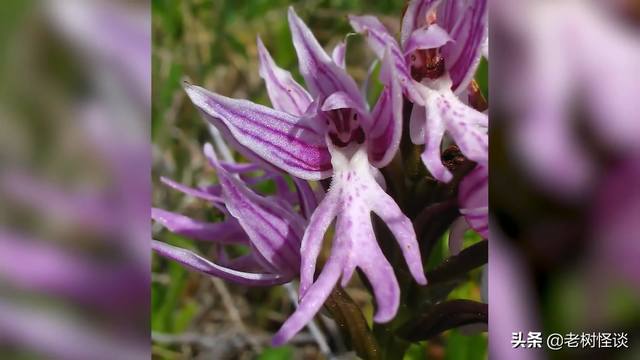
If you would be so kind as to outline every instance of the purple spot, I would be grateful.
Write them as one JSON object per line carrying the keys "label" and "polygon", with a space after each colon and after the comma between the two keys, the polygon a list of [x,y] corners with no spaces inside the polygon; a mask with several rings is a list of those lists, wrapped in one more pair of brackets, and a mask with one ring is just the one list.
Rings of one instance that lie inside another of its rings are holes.
{"label": "purple spot", "polygon": [[351,172],[349,172],[347,177],[347,181],[350,181],[351,177]]}
{"label": "purple spot", "polygon": [[352,201],[353,200],[352,195],[349,195],[349,201]]}

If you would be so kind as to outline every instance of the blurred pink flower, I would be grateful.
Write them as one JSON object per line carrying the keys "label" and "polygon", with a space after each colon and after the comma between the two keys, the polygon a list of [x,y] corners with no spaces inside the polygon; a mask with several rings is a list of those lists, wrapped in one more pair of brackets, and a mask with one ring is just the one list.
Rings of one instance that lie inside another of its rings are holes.
{"label": "blurred pink flower", "polygon": [[600,186],[591,210],[591,217],[593,244],[591,259],[592,263],[598,268],[601,276],[613,279],[621,280],[634,285],[640,289],[640,192],[640,157],[634,157],[625,160],[616,165],[606,174],[603,182]]}
{"label": "blurred pink flower", "polygon": [[496,99],[503,100],[515,119],[509,139],[528,174],[548,191],[565,199],[583,195],[586,189],[593,185],[598,171],[598,166],[588,147],[581,142],[575,120],[576,104],[581,110],[582,119],[589,119],[588,126],[598,142],[611,152],[617,154],[640,153],[640,143],[637,139],[640,129],[640,123],[637,119],[640,112],[640,82],[637,75],[640,55],[640,41],[637,34],[619,24],[613,13],[596,1],[562,1],[498,0],[491,3],[495,28],[505,37],[509,36],[512,48],[503,48],[504,57],[498,56],[497,60],[503,69]]}

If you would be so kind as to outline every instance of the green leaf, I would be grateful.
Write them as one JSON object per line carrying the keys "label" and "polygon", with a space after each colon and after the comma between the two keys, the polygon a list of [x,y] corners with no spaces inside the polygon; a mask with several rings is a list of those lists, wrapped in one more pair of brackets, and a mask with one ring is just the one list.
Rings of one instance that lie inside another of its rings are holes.
{"label": "green leaf", "polygon": [[479,65],[475,75],[475,78],[479,86],[482,93],[487,101],[489,100],[488,87],[488,63],[486,59],[482,57]]}
{"label": "green leaf", "polygon": [[178,311],[174,316],[173,323],[173,333],[183,333],[192,320],[196,313],[198,309],[198,304],[195,300],[190,299],[183,308]]}
{"label": "green leaf", "polygon": [[456,328],[450,332],[450,336],[446,348],[446,359],[451,360],[482,360],[487,359],[488,352],[486,334],[478,334],[471,336],[463,336]]}
{"label": "green leaf", "polygon": [[426,342],[422,342],[422,343],[415,344],[411,344],[406,353],[405,352],[404,360],[422,360],[426,358]]}
{"label": "green leaf", "polygon": [[266,194],[275,194],[276,192],[276,188],[275,183],[273,179],[267,179],[269,180],[262,181],[256,185],[256,189],[261,193]]}
{"label": "green leaf", "polygon": [[293,352],[290,346],[286,345],[276,348],[266,347],[263,351],[257,358],[257,360],[286,360],[293,359]]}

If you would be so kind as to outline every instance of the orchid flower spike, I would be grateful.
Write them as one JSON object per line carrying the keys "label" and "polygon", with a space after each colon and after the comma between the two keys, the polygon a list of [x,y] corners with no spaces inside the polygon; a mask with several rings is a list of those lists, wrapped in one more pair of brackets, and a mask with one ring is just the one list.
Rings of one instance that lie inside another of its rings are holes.
{"label": "orchid flower spike", "polygon": [[405,94],[414,104],[410,120],[411,139],[414,144],[426,146],[421,159],[434,178],[448,183],[452,178],[452,174],[441,162],[441,145],[444,134],[448,132],[467,158],[481,164],[488,163],[488,116],[464,104],[457,95],[466,90],[472,79],[481,57],[487,35],[487,0],[411,0],[408,5],[402,22],[401,37],[402,49],[378,19],[372,16],[349,16],[350,23],[355,30],[363,34],[372,49],[382,60],[386,48],[390,45],[395,71],[399,76],[385,80],[399,82]]}
{"label": "orchid flower spike", "polygon": [[[287,283],[297,277],[301,263],[299,248],[307,220],[297,212],[291,204],[279,197],[267,197],[257,194],[242,181],[230,173],[217,158],[211,145],[207,144],[204,149],[205,154],[217,173],[222,192],[222,202],[230,220],[216,223],[204,223],[179,215],[155,209],[152,216],[176,233],[198,239],[214,241],[219,244],[232,243],[244,245],[250,248],[250,253],[229,261],[224,254],[219,252],[219,260],[225,264],[216,264],[198,255],[191,251],[153,240],[152,249],[162,256],[169,258],[197,271],[231,281],[248,285],[275,285]],[[202,191],[175,186],[189,194],[199,196],[216,202],[221,200]]]}
{"label": "orchid flower spike", "polygon": [[[294,10],[289,8],[288,18],[294,44],[299,60],[300,71],[306,83],[308,91],[294,81],[289,72],[277,67],[259,39],[260,74],[265,81],[273,109],[244,100],[234,100],[189,84],[185,88],[189,97],[206,119],[223,133],[279,170],[305,180],[332,179],[328,192],[310,218],[301,242],[300,305],[271,341],[273,346],[282,345],[305,326],[320,309],[340,278],[345,285],[358,267],[370,278],[378,308],[373,321],[386,323],[396,315],[400,301],[400,289],[392,267],[378,246],[371,219],[371,212],[376,213],[394,234],[402,250],[410,272],[418,283],[427,284],[413,225],[383,188],[384,182],[378,170],[386,166],[395,156],[400,142],[402,121],[402,88],[396,81],[387,81],[398,76],[392,48],[383,49],[381,79],[386,85],[371,113],[355,82],[345,71],[343,43],[333,52],[333,59],[327,54]],[[330,257],[318,278],[314,281],[316,263],[325,232],[336,218],[335,235]]]}

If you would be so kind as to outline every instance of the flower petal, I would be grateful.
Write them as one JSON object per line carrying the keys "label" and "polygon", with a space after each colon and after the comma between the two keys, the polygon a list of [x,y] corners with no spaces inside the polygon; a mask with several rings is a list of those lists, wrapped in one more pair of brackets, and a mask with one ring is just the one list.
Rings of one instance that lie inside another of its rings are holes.
{"label": "flower petal", "polygon": [[372,125],[372,119],[364,104],[356,99],[354,99],[348,94],[344,92],[336,92],[327,97],[322,106],[321,110],[325,112],[333,110],[344,109],[350,109],[354,111],[358,114],[358,120],[366,134],[370,129]]}
{"label": "flower petal", "polygon": [[414,105],[410,117],[409,125],[410,129],[410,136],[412,143],[417,145],[421,145],[425,143],[426,129],[426,109],[424,106]]}
{"label": "flower petal", "polygon": [[343,263],[342,257],[335,257],[329,259],[319,277],[304,297],[301,298],[299,306],[294,313],[290,316],[271,340],[271,347],[277,347],[282,345],[287,342],[309,322],[310,322],[323,305],[341,276]]}
{"label": "flower petal", "polygon": [[361,99],[356,83],[348,74],[329,57],[313,35],[311,31],[297,15],[293,7],[289,7],[288,14],[288,19],[291,30],[293,42],[298,56],[299,61],[300,73],[304,78],[311,95],[315,98],[319,96],[325,98],[336,92],[341,91],[347,93],[354,99]]}
{"label": "flower petal", "polygon": [[[464,155],[469,159],[484,165],[488,164],[488,135],[482,124],[488,124],[487,115],[465,105],[454,95],[450,92],[432,92],[428,96],[426,110],[426,132],[424,140],[425,149],[421,157],[425,165],[433,177],[444,182],[450,182],[452,175],[449,170],[442,164],[441,155],[441,144],[445,131],[448,131]],[[419,116],[412,114],[412,131],[414,120],[418,122]]]}
{"label": "flower petal", "polygon": [[448,31],[450,31],[455,27],[457,23],[461,21],[465,13],[469,11],[468,6],[469,1],[465,0],[457,0],[453,1],[445,1],[438,6],[436,10],[436,18],[438,23],[443,25]]}
{"label": "flower petal", "polygon": [[423,50],[439,48],[446,44],[452,40],[447,31],[435,24],[434,24],[425,29],[423,28],[417,29],[411,34],[404,47],[404,54],[407,55],[417,50],[423,49]]}
{"label": "flower petal", "polygon": [[[346,184],[343,176],[341,183],[335,183],[333,193],[339,188],[340,198],[340,206],[336,223],[334,244],[330,256],[346,256],[342,279],[342,286],[346,286],[357,267],[363,270],[372,286],[377,305],[377,310],[373,319],[377,322],[386,322],[391,320],[397,312],[400,302],[400,289],[392,267],[383,254],[376,240],[371,219],[371,210],[367,205],[367,196],[375,194],[374,190],[368,191],[367,188],[374,187],[379,189],[369,176],[361,177],[353,173],[351,187]],[[369,180],[367,185],[365,179]]]}
{"label": "flower petal", "polygon": [[488,164],[488,136],[485,126],[488,125],[488,116],[470,107],[465,105],[455,96],[451,93],[442,95],[436,99],[436,105],[444,122],[446,128],[453,138],[463,154],[469,159],[484,165]]}
{"label": "flower petal", "polygon": [[427,16],[440,4],[441,0],[411,0],[408,5],[402,19],[401,28],[401,43],[404,48],[409,38],[414,31],[427,25]]}
{"label": "flower petal", "polygon": [[[434,109],[434,105],[423,108],[427,112],[426,117],[426,129],[422,143],[425,144],[425,149],[421,155],[421,159],[432,176],[437,179],[444,182],[449,182],[453,177],[451,173],[443,164],[441,158],[441,143],[446,129],[442,120],[441,116],[434,111],[430,111],[426,109]],[[412,126],[414,121],[413,113],[412,115]],[[420,119],[417,115],[415,119]]]}
{"label": "flower petal", "polygon": [[215,207],[225,214],[229,213],[224,205],[224,201],[221,196],[211,195],[213,194],[200,190],[198,190],[184,186],[170,179],[161,176],[160,180],[165,184],[177,190],[189,195],[202,199],[207,200],[212,202]]}
{"label": "flower petal", "polygon": [[234,163],[235,161],[233,156],[232,151],[223,137],[222,133],[212,124],[208,124],[209,130],[212,136],[215,147],[225,161],[229,163]]}
{"label": "flower petal", "polygon": [[300,206],[300,210],[302,215],[305,219],[309,219],[314,211],[318,206],[318,201],[315,194],[307,181],[293,177],[293,181],[298,195],[298,202]]}
{"label": "flower petal", "polygon": [[386,191],[387,187],[386,186],[386,182],[384,176],[380,170],[372,165],[370,165],[370,170],[373,177],[383,191]]}
{"label": "flower petal", "polygon": [[460,182],[458,190],[458,197],[461,208],[460,211],[465,217],[468,225],[485,239],[488,239],[488,182],[488,169],[482,165],[478,165],[475,169],[465,176]]}
{"label": "flower petal", "polygon": [[185,89],[188,95],[208,121],[217,126],[219,130],[226,128],[229,132],[239,143],[278,168],[295,176],[309,180],[318,180],[332,175],[330,156],[327,150],[324,135],[319,133],[299,118],[292,115],[255,104],[249,101],[231,99],[208,91],[200,87],[185,83]]}
{"label": "flower petal", "polygon": [[[382,168],[389,164],[395,155],[399,146],[400,140],[402,133],[402,117],[403,97],[398,82],[392,81],[390,86],[386,86],[375,105],[371,116],[374,122],[371,130],[369,134],[370,140],[369,152],[370,162],[375,168]],[[398,76],[392,62],[391,48],[387,47],[382,64],[381,72],[387,70],[394,79]]]}
{"label": "flower petal", "polygon": [[300,240],[303,235],[306,222],[298,214],[283,207],[273,200],[257,195],[239,180],[229,175],[216,162],[211,144],[206,144],[204,150],[208,157],[213,160],[223,192],[223,196],[231,215],[237,219],[250,238],[252,246],[271,264],[282,272],[294,274],[298,272],[300,264]]}
{"label": "flower petal", "polygon": [[217,261],[219,265],[233,270],[250,272],[253,271],[263,271],[265,270],[261,264],[255,259],[254,254],[250,253],[241,256],[234,259],[229,259],[228,255],[221,244],[218,244],[217,249]]}
{"label": "flower petal", "polygon": [[488,0],[466,0],[462,1],[449,1],[439,8],[437,16],[438,22],[450,35],[454,42],[444,45],[441,50],[441,54],[445,61],[445,65],[452,81],[452,90],[456,93],[465,89],[473,77],[479,64],[483,49],[483,45],[488,33]]}
{"label": "flower petal", "polygon": [[380,79],[383,84],[388,85],[393,81],[398,81],[408,96],[411,100],[420,104],[422,103],[422,98],[416,90],[404,57],[398,44],[394,38],[379,20],[373,16],[357,16],[349,15],[348,18],[353,29],[364,35],[367,42],[380,60],[384,59],[386,47],[390,47],[394,66],[396,70],[397,78],[392,78],[390,73],[386,74],[380,72]]}
{"label": "flower petal", "polygon": [[235,174],[235,173],[242,174],[253,172],[264,171],[261,167],[255,164],[249,163],[233,163],[225,161],[220,161],[220,166],[228,172]]}
{"label": "flower petal", "polygon": [[268,94],[274,109],[288,113],[297,116],[301,116],[312,102],[312,98],[304,88],[294,80],[290,72],[282,69],[277,66],[264,45],[259,35],[257,39],[259,59],[259,74],[265,81]]}
{"label": "flower petal", "polygon": [[182,215],[155,208],[151,209],[151,217],[172,232],[176,234],[197,240],[217,242],[227,244],[248,244],[248,236],[238,222],[233,218],[220,222],[213,222],[215,223],[201,221]]}
{"label": "flower petal", "polygon": [[307,291],[313,283],[316,267],[316,262],[322,246],[324,235],[336,216],[338,209],[338,199],[334,192],[329,192],[312,215],[303,237],[300,252],[302,256],[300,274],[300,279],[299,294],[300,298],[304,297]]}
{"label": "flower petal", "polygon": [[484,41],[482,53],[486,60],[489,61],[489,37],[487,36]]}
{"label": "flower petal", "polygon": [[346,39],[343,39],[340,43],[335,46],[332,52],[332,60],[341,67],[341,68],[346,70],[346,65],[345,61],[346,55]]}
{"label": "flower petal", "polygon": [[367,251],[363,248],[359,266],[367,276],[371,284],[376,301],[377,307],[376,311],[373,317],[373,321],[380,323],[385,323],[391,321],[395,316],[398,310],[400,302],[400,289],[393,268],[382,252],[377,243],[372,243]]}
{"label": "flower petal", "polygon": [[485,239],[488,239],[488,206],[486,206],[481,208],[467,209],[460,208],[460,212],[465,218],[470,227]]}
{"label": "flower petal", "polygon": [[152,250],[162,256],[173,260],[204,274],[214,276],[230,281],[246,285],[257,286],[269,286],[285,284],[293,279],[291,275],[249,273],[226,268],[209,261],[191,251],[154,240],[152,240]]}
{"label": "flower petal", "polygon": [[385,192],[376,186],[367,190],[365,197],[368,201],[373,212],[381,218],[395,237],[403,253],[406,262],[411,273],[418,284],[424,285],[428,282],[425,277],[418,244],[413,226],[411,222],[407,216],[403,214],[397,203]]}
{"label": "flower petal", "polygon": [[286,180],[281,176],[275,176],[274,179],[276,190],[276,194],[281,198],[287,198],[290,193],[292,192],[290,187]]}
{"label": "flower petal", "polygon": [[464,217],[460,216],[452,224],[450,228],[449,237],[449,251],[452,256],[458,255],[462,249],[464,237],[464,233],[470,228],[466,221]]}

